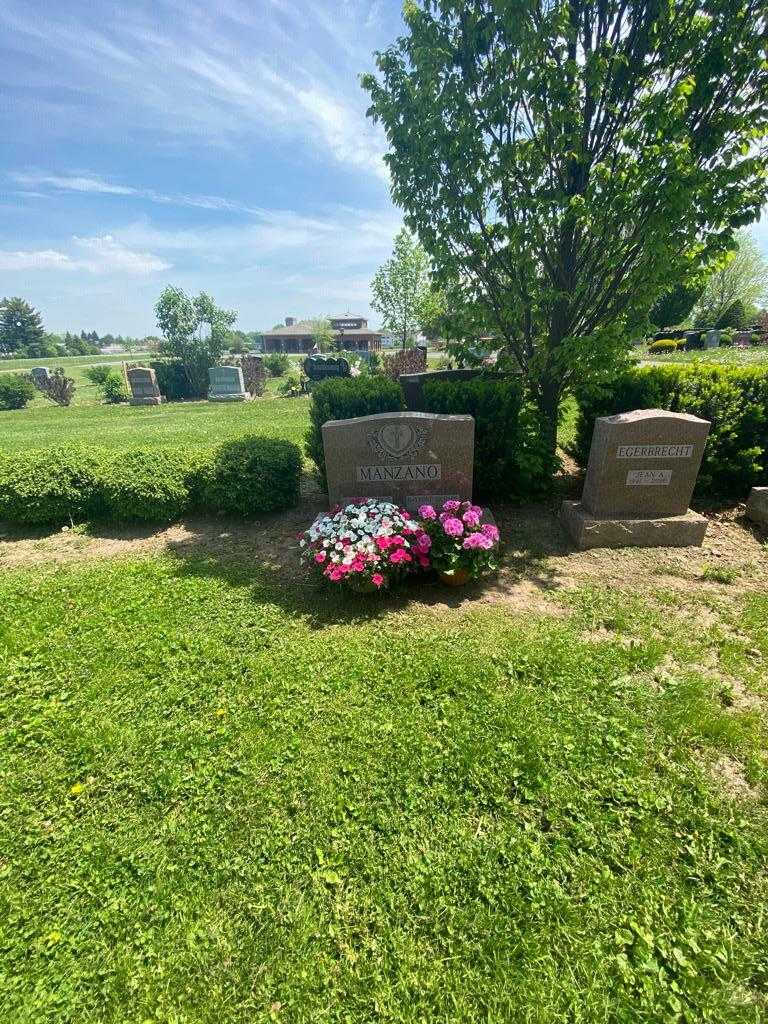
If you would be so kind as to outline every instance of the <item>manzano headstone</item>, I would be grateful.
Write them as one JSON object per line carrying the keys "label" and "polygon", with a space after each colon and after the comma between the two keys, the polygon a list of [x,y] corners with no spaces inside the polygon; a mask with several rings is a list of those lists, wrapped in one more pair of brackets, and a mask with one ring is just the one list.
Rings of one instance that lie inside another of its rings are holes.
{"label": "manzano headstone", "polygon": [[358,497],[379,497],[394,501],[413,511],[426,502],[433,504],[453,498],[464,500],[472,498],[474,442],[474,418],[464,415],[442,415],[414,412],[393,412],[370,416],[326,422],[322,428],[329,502],[333,506]]}
{"label": "manzano headstone", "polygon": [[691,415],[650,408],[596,419],[583,493],[581,502],[564,502],[561,515],[564,523],[578,547],[663,546],[701,545],[706,529],[706,520],[689,509],[710,426],[709,422]]}

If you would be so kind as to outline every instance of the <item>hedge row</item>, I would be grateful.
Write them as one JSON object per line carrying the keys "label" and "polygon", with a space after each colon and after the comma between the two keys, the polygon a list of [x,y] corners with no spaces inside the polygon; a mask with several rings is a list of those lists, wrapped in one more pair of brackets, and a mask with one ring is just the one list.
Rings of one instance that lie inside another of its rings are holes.
{"label": "hedge row", "polygon": [[[423,396],[424,411],[442,414],[469,414],[475,418],[474,496],[480,499],[526,499],[544,494],[550,486],[553,467],[549,466],[533,409],[524,403],[521,385],[517,379],[482,375],[466,380],[434,380],[425,382]],[[378,375],[322,381],[312,391],[311,426],[306,438],[306,450],[317,466],[321,480],[325,485],[325,469],[321,427],[324,422],[386,412],[401,411],[406,407],[400,384]]]}
{"label": "hedge row", "polygon": [[607,387],[577,395],[580,409],[574,454],[581,465],[587,466],[595,418],[643,408],[657,408],[696,415],[710,421],[711,427],[696,491],[700,495],[714,495],[742,500],[752,486],[768,483],[768,371],[760,368],[734,368],[695,364],[639,368],[628,371]]}
{"label": "hedge row", "polygon": [[286,509],[298,501],[302,454],[295,444],[284,440],[245,435],[209,450],[188,454],[173,448],[139,448],[107,453],[80,446],[69,445],[0,458],[0,520],[24,525],[56,525],[94,520],[170,522],[187,513],[214,514],[242,517]]}

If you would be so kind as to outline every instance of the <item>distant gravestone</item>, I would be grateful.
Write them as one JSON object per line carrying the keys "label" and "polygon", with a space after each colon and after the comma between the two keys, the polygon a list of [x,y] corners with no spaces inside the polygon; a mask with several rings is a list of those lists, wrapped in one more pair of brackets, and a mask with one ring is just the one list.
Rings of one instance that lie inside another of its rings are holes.
{"label": "distant gravestone", "polygon": [[331,506],[362,497],[374,497],[391,500],[413,511],[423,504],[438,504],[450,499],[468,500],[472,497],[474,446],[474,419],[470,416],[455,416],[408,412],[393,412],[370,416],[326,422],[322,427],[329,501]]}
{"label": "distant gravestone", "polygon": [[768,529],[768,487],[753,487],[748,500],[746,511],[747,518],[766,529]]}
{"label": "distant gravestone", "polygon": [[234,366],[214,366],[209,369],[209,390],[208,397],[210,401],[221,402],[241,402],[247,400],[251,397],[245,389],[242,368]]}
{"label": "distant gravestone", "polygon": [[44,389],[50,378],[50,373],[47,367],[40,366],[31,369],[30,373],[34,385],[39,389]]}
{"label": "distant gravestone", "polygon": [[689,509],[710,426],[709,422],[691,415],[652,409],[635,411],[596,419],[582,501],[562,503],[561,519],[578,547],[667,546],[701,545],[706,531],[707,520]]}
{"label": "distant gravestone", "polygon": [[746,348],[751,346],[752,332],[748,331],[738,331],[734,333],[732,342],[733,347]]}
{"label": "distant gravestone", "polygon": [[304,361],[302,365],[305,374],[310,381],[315,382],[334,377],[351,377],[351,370],[350,363],[344,357],[325,357],[321,355],[310,355]]}
{"label": "distant gravestone", "polygon": [[259,397],[264,393],[267,375],[262,355],[257,353],[248,353],[242,356],[240,363],[243,375],[245,389],[250,393],[251,397]]}
{"label": "distant gravestone", "polygon": [[127,370],[127,379],[131,394],[129,404],[133,406],[150,405],[159,405],[164,401],[157,384],[155,371],[148,367],[134,367]]}
{"label": "distant gravestone", "polygon": [[708,330],[703,334],[704,348],[706,350],[718,348],[720,343],[721,330]]}

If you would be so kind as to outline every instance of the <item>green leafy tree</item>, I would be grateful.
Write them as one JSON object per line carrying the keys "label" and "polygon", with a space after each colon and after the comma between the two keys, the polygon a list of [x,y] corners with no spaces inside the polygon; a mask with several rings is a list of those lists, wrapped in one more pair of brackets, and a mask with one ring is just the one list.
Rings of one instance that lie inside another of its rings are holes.
{"label": "green leafy tree", "polygon": [[45,334],[41,314],[21,297],[4,298],[0,304],[0,352],[9,353],[27,349],[33,346],[44,346]]}
{"label": "green leafy tree", "polygon": [[310,321],[312,332],[313,340],[320,352],[327,352],[333,349],[337,342],[336,336],[332,328],[329,320],[325,318],[318,318]]}
{"label": "green leafy tree", "polygon": [[750,315],[755,316],[757,304],[768,294],[768,264],[749,232],[741,231],[736,235],[734,248],[724,256],[714,271],[707,279],[703,291],[694,311],[694,319],[697,327],[715,327],[740,326]]}
{"label": "green leafy tree", "polygon": [[229,332],[237,318],[236,312],[218,308],[207,292],[190,299],[181,288],[167,286],[154,306],[158,325],[163,337],[160,351],[180,359],[193,394],[205,395],[208,385],[208,371],[222,355],[225,348]]}
{"label": "green leafy tree", "polygon": [[559,400],[574,383],[598,379],[621,364],[637,322],[670,283],[690,276],[727,248],[734,229],[755,219],[766,198],[765,153],[768,71],[764,53],[765,0],[724,0],[693,5],[689,0],[529,0],[405,1],[406,34],[377,58],[379,75],[362,78],[373,100],[369,113],[387,132],[393,196],[429,254],[439,284],[452,284],[475,309],[522,369],[537,405],[549,450],[554,456]]}
{"label": "green leafy tree", "polygon": [[659,328],[674,327],[687,319],[702,291],[702,287],[698,285],[679,283],[661,295],[651,308],[648,318],[651,324]]}
{"label": "green leafy tree", "polygon": [[425,250],[407,229],[402,229],[395,238],[393,255],[375,274],[371,287],[373,297],[370,304],[382,317],[384,330],[393,333],[401,342],[404,349],[413,340],[430,313],[431,288],[429,274],[429,260]]}

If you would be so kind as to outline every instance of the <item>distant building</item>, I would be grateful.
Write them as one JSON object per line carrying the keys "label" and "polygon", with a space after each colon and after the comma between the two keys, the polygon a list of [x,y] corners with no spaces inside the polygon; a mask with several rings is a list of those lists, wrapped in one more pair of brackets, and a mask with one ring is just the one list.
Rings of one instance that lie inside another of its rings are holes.
{"label": "distant building", "polygon": [[[381,334],[368,328],[368,323],[365,318],[348,314],[328,317],[333,332],[336,346],[345,350],[364,352],[381,350]],[[264,353],[280,352],[297,354],[303,354],[311,352],[315,344],[312,324],[306,321],[297,321],[292,317],[286,317],[285,326],[264,333]]]}

